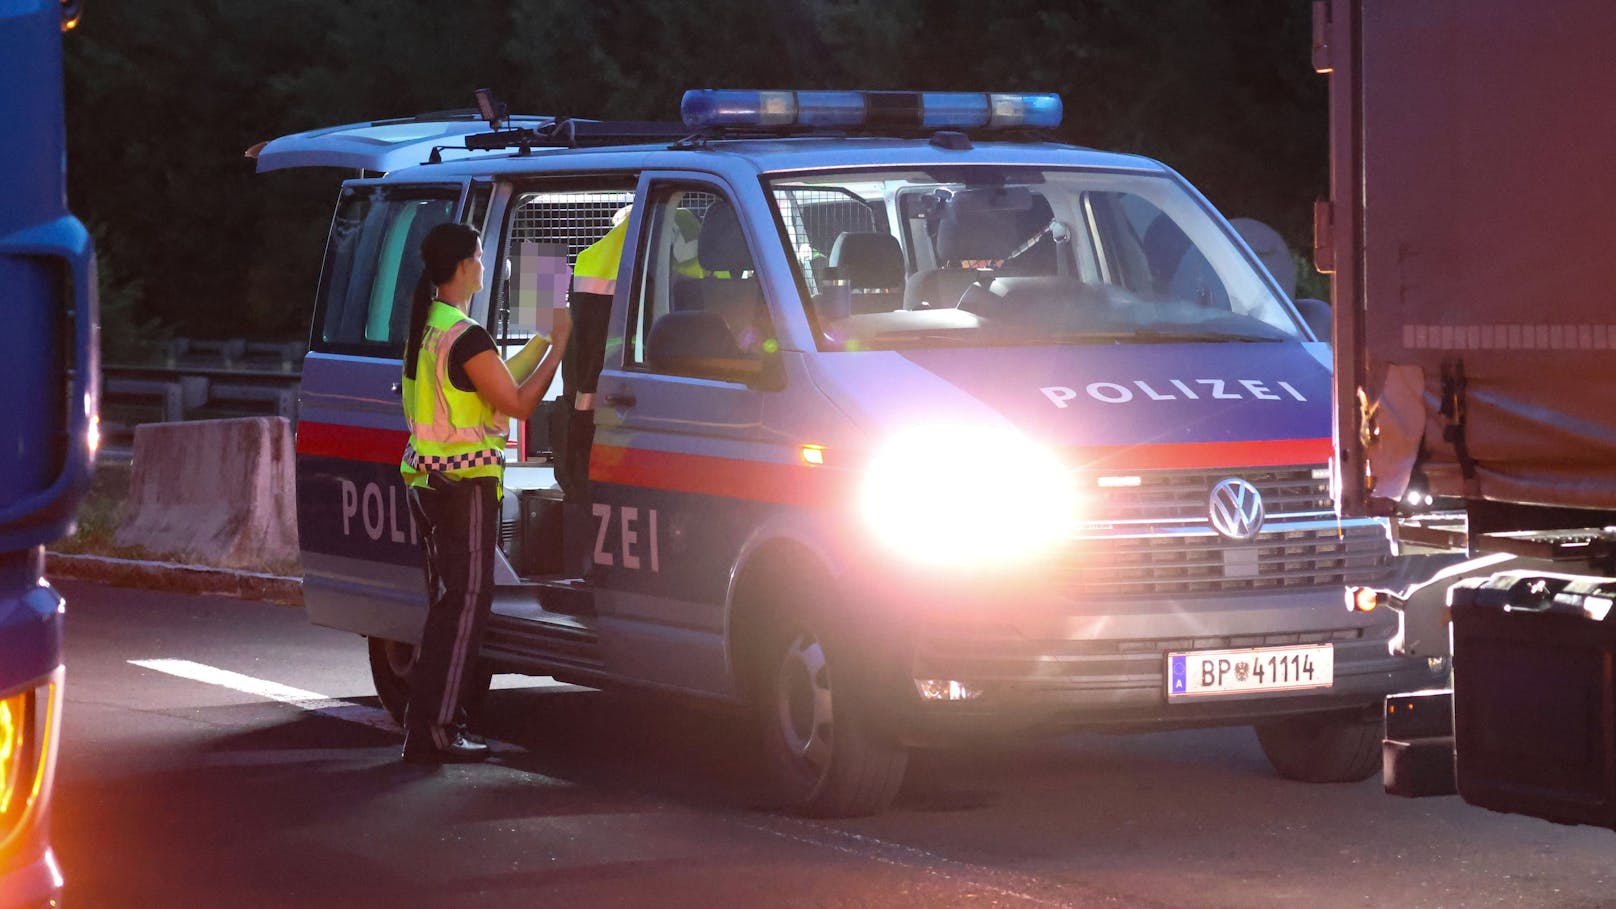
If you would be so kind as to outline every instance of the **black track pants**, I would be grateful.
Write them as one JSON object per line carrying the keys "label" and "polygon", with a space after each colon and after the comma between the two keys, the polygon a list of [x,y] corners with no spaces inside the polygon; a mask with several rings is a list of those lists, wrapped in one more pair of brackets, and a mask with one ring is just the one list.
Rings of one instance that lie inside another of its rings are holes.
{"label": "black track pants", "polygon": [[417,658],[411,674],[408,719],[413,734],[428,732],[435,747],[444,748],[453,737],[458,707],[475,678],[482,635],[490,611],[493,589],[493,561],[499,523],[498,478],[484,477],[454,481],[435,474],[430,487],[409,487],[409,500],[422,542],[429,604]]}

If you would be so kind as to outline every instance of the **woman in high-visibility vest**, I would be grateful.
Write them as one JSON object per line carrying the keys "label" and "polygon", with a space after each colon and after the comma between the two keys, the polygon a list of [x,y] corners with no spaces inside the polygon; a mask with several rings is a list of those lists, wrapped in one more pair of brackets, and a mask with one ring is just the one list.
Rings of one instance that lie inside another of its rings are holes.
{"label": "woman in high-visibility vest", "polygon": [[493,551],[497,545],[505,447],[510,418],[526,419],[540,402],[560,363],[571,325],[564,310],[556,311],[552,340],[538,334],[507,362],[502,360],[488,331],[466,313],[472,296],[484,285],[480,232],[464,224],[446,223],[433,228],[420,244],[424,269],[413,298],[408,341],[403,362],[403,407],[411,435],[400,466],[423,547],[429,605],[410,682],[403,759],[418,763],[481,761],[489,753],[486,744],[467,735],[459,720],[460,699],[474,673],[493,592]]}

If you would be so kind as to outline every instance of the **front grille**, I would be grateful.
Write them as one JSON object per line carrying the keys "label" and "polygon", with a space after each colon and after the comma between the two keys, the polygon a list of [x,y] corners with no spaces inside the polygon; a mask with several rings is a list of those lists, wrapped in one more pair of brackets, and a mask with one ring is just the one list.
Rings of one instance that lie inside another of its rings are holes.
{"label": "front grille", "polygon": [[1333,525],[1325,528],[1267,532],[1248,542],[1232,542],[1214,534],[1089,538],[1075,542],[1066,561],[1067,583],[1084,596],[1152,596],[1329,586],[1340,587],[1372,578],[1386,569],[1391,555],[1383,532],[1375,525],[1346,527],[1339,533]]}
{"label": "front grille", "polygon": [[[1391,556],[1384,532],[1378,524],[1364,522],[1336,523],[1325,478],[1314,476],[1317,466],[1233,470],[1149,471],[1133,473],[1138,485],[1092,488],[1084,524],[1062,562],[1066,585],[1077,596],[1153,597],[1321,587],[1341,587],[1373,578],[1387,568]],[[1266,514],[1263,533],[1244,543],[1219,536],[1209,525],[1209,503],[1212,487],[1231,476],[1246,480],[1262,493]]]}
{"label": "front grille", "polygon": [[1308,465],[1291,467],[1221,470],[1175,470],[1141,471],[1128,474],[1128,479],[1138,478],[1138,485],[1107,487],[1096,486],[1090,491],[1087,518],[1094,526],[1133,524],[1141,532],[1148,532],[1153,525],[1206,524],[1211,489],[1222,480],[1238,477],[1254,485],[1261,494],[1269,520],[1334,513],[1327,476],[1314,477],[1315,471],[1322,471],[1325,465]]}

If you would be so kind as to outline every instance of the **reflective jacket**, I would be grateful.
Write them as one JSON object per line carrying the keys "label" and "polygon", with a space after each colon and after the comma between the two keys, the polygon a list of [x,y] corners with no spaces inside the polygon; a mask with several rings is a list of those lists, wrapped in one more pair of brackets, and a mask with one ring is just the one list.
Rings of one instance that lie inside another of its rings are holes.
{"label": "reflective jacket", "polygon": [[455,478],[502,477],[509,421],[475,392],[458,390],[448,378],[449,354],[456,339],[477,323],[459,309],[434,299],[428,314],[413,379],[406,373],[401,386],[405,416],[411,434],[400,469],[407,485],[426,486],[430,470]]}
{"label": "reflective jacket", "polygon": [[612,228],[602,238],[579,253],[573,268],[573,292],[595,294],[609,297],[613,295],[628,223],[626,219]]}

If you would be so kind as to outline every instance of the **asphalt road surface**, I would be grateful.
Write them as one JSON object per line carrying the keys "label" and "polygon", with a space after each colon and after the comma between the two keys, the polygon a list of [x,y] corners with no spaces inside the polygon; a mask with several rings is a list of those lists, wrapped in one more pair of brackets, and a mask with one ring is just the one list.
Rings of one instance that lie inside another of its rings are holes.
{"label": "asphalt road surface", "polygon": [[400,734],[375,703],[359,637],[309,626],[297,608],[61,583],[69,601],[68,691],[53,829],[71,907],[721,907],[1390,907],[1616,907],[1616,833],[1492,814],[1449,798],[1402,801],[1381,794],[1380,783],[1314,786],[1276,779],[1247,728],[1128,736],[1082,735],[922,756],[895,810],[878,818],[831,822],[791,818],[762,810],[749,736],[735,719],[672,702],[630,699],[516,676],[496,679],[485,730],[497,748],[491,764],[428,770],[399,762]]}

